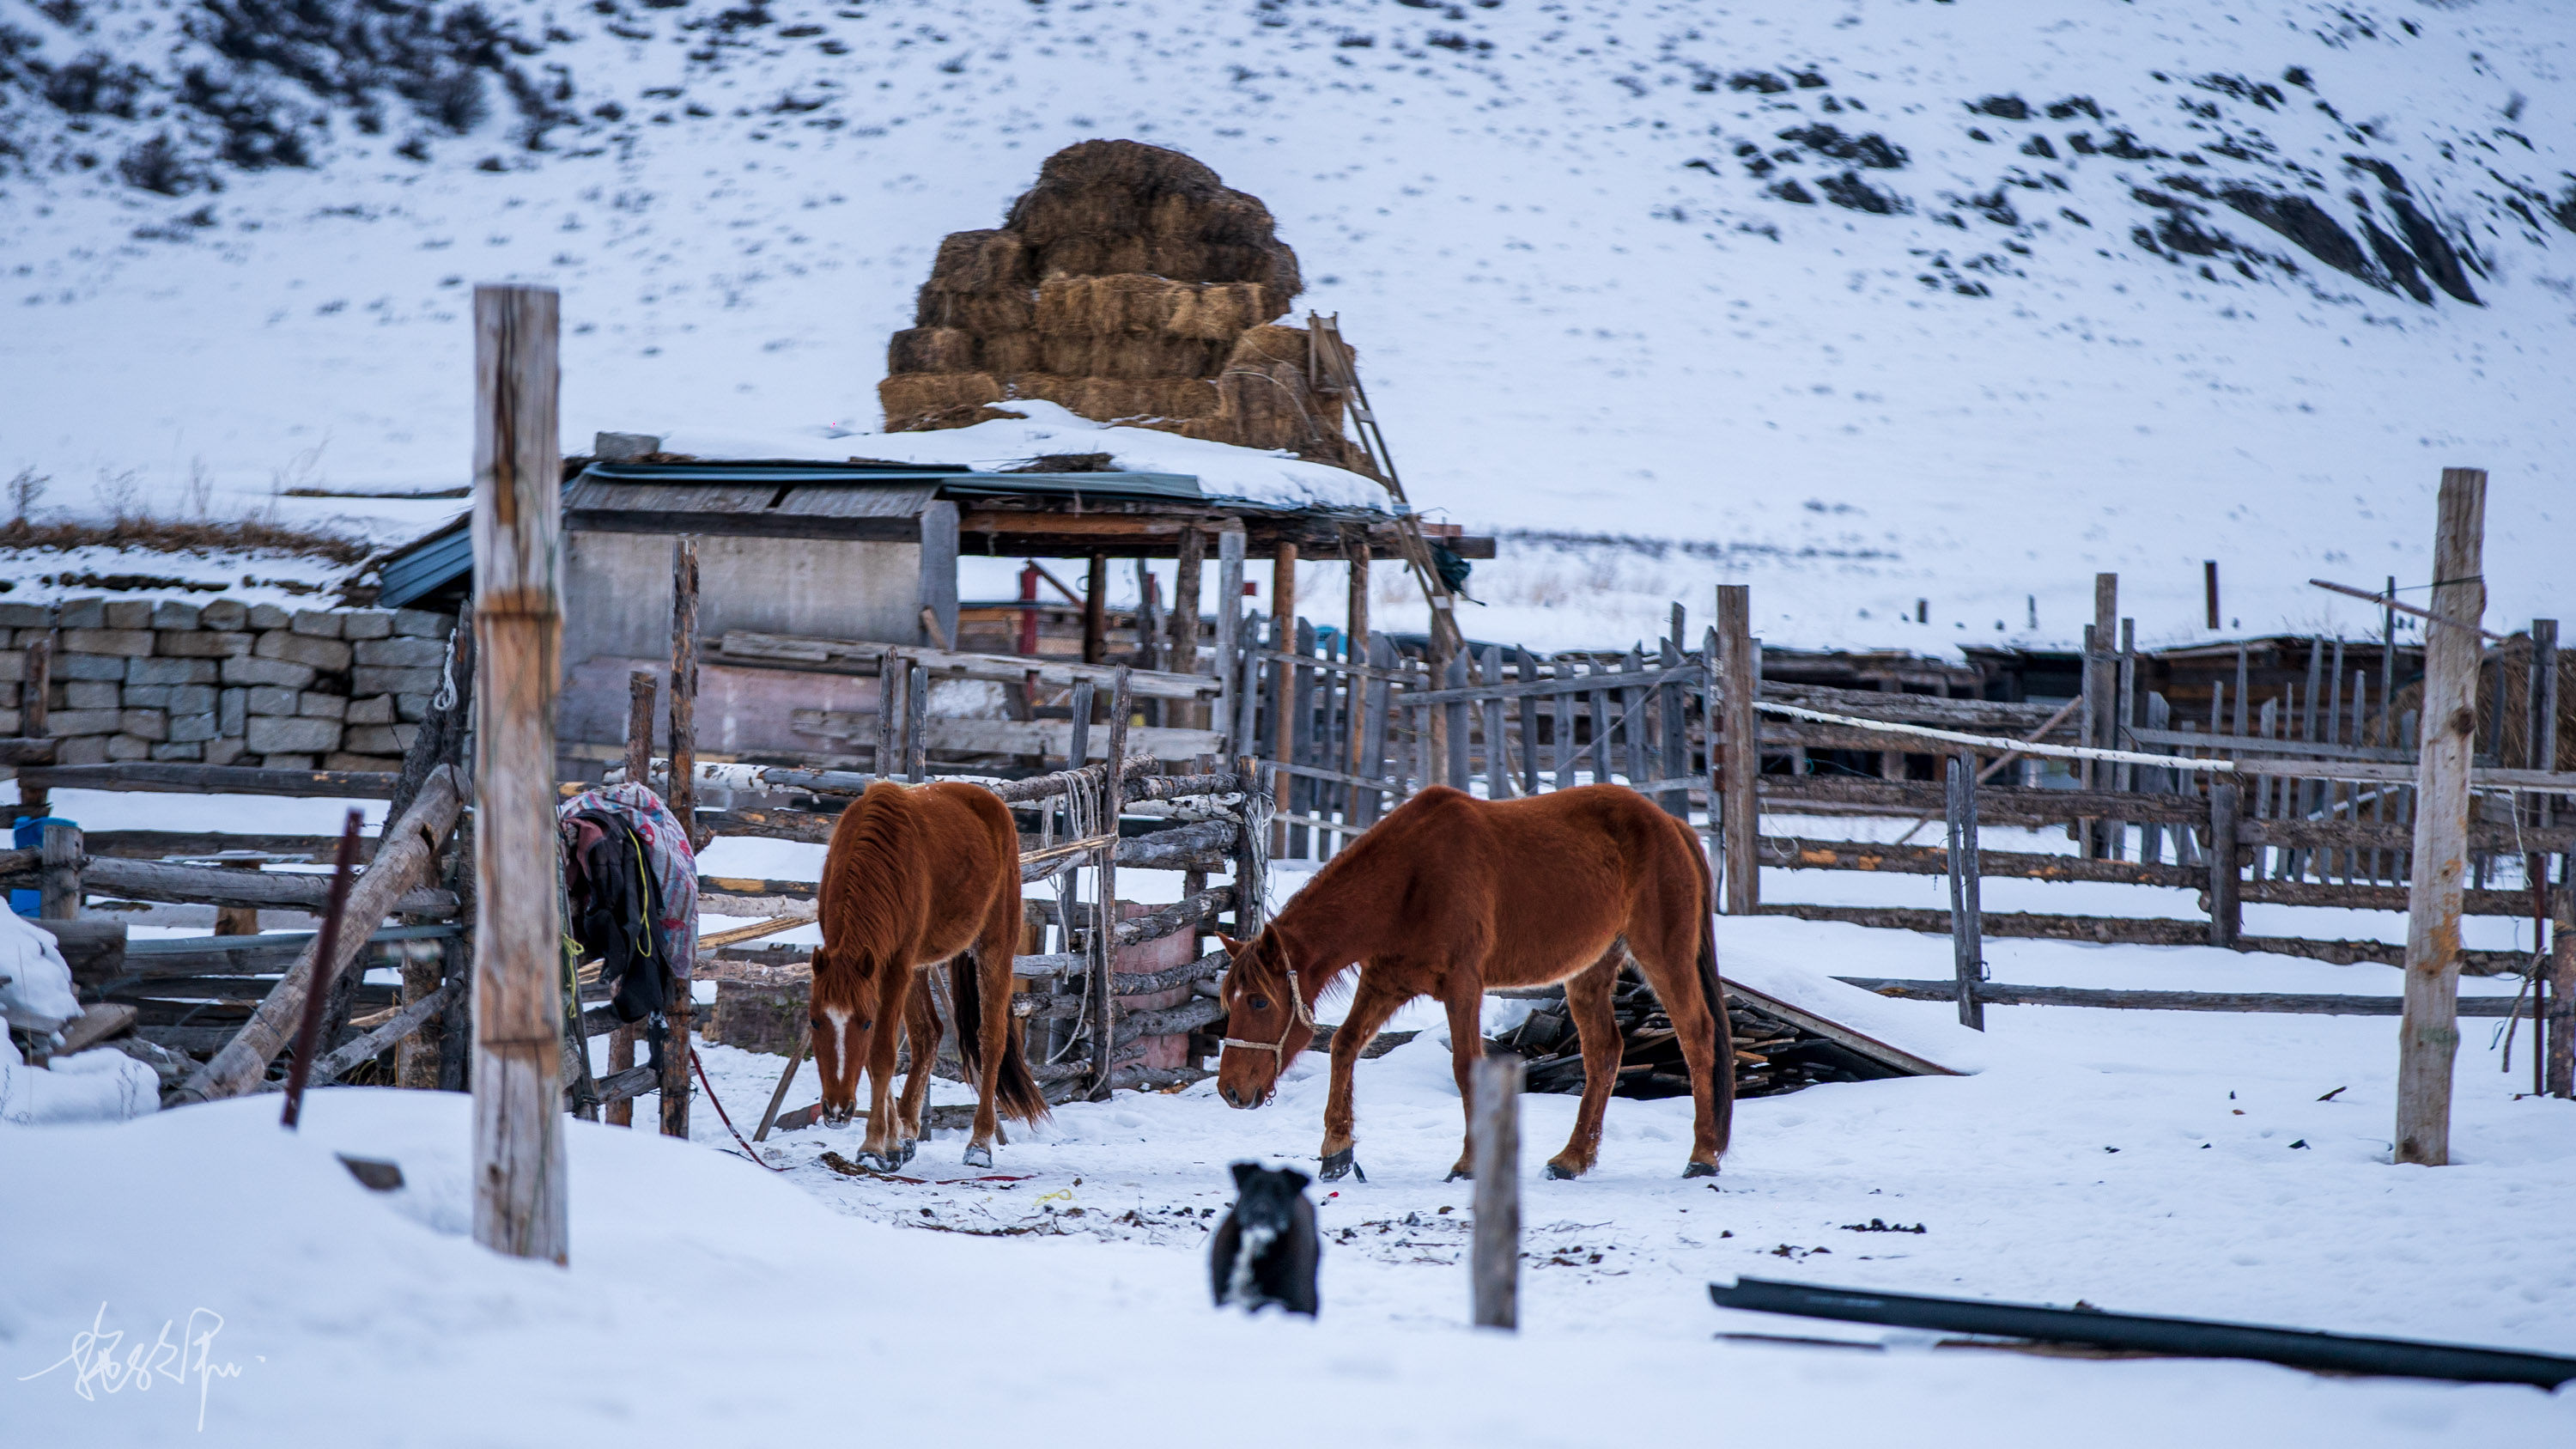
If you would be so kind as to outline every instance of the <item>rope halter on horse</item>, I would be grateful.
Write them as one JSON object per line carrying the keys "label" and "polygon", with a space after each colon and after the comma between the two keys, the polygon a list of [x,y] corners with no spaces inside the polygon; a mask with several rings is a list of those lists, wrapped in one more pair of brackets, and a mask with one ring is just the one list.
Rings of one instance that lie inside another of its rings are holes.
{"label": "rope halter on horse", "polygon": [[1221,1046],[1269,1051],[1279,1058],[1284,1068],[1284,1044],[1297,1026],[1302,1025],[1312,1032],[1317,1024],[1302,994],[1295,968],[1288,966],[1285,970],[1287,993],[1292,1009],[1289,1021],[1284,1024],[1278,1039],[1270,1043],[1230,1037],[1221,1040]]}

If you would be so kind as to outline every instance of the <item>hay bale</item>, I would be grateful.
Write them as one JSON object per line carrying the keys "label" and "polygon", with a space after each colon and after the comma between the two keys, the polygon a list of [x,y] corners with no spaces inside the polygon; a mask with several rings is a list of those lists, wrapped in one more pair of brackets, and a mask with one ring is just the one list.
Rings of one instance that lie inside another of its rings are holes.
{"label": "hay bale", "polygon": [[1039,334],[1031,330],[1020,329],[987,334],[977,339],[977,369],[1006,380],[1021,373],[1039,370]]}
{"label": "hay bale", "polygon": [[1002,400],[1005,394],[997,380],[988,373],[911,373],[890,375],[878,385],[887,431],[912,431],[968,425],[958,421],[942,421]]}
{"label": "hay bale", "polygon": [[1286,312],[1286,305],[1262,283],[1204,283],[1177,297],[1163,327],[1173,335],[1231,344],[1246,330],[1269,322]]}
{"label": "hay bale", "polygon": [[1031,372],[1013,380],[1014,394],[1047,400],[1097,421],[1127,422],[1144,418],[1186,419],[1213,413],[1221,401],[1217,384],[1201,377],[1176,377],[1123,379]]}
{"label": "hay bale", "polygon": [[1040,334],[1041,370],[1051,373],[1126,380],[1174,377],[1203,378],[1215,371],[1225,352],[1225,343],[1154,333],[1121,333],[1102,336]]}
{"label": "hay bale", "polygon": [[1101,276],[1049,276],[1037,292],[1036,327],[1040,333],[1055,336],[1098,336],[1125,333],[1161,333],[1176,307],[1193,290],[1190,284],[1148,274],[1126,273]]}
{"label": "hay bale", "polygon": [[959,374],[977,371],[975,336],[963,329],[948,327],[916,327],[894,333],[889,342],[887,370],[891,374]]}
{"label": "hay bale", "polygon": [[1146,193],[1183,192],[1213,193],[1223,189],[1219,175],[1202,163],[1179,152],[1135,141],[1092,139],[1058,151],[1042,165],[1038,188],[1071,190],[1114,189]]}
{"label": "hay bale", "polygon": [[1226,357],[1227,370],[1244,367],[1266,368],[1276,364],[1292,364],[1302,377],[1307,364],[1310,344],[1309,335],[1305,328],[1266,324],[1247,329],[1236,338]]}
{"label": "hay bale", "polygon": [[950,292],[924,287],[917,298],[916,325],[924,327],[959,328],[979,336],[1033,328],[1035,312],[1034,295],[1030,290],[975,293]]}
{"label": "hay bale", "polygon": [[1028,286],[1033,279],[1025,272],[1030,263],[1022,236],[1009,229],[957,232],[943,239],[927,284],[930,290],[964,294],[1003,292]]}
{"label": "hay bale", "polygon": [[1275,242],[1275,221],[1256,197],[1226,188],[1208,196],[1168,193],[1153,200],[1144,227],[1157,238],[1254,247],[1265,247]]}
{"label": "hay bale", "polygon": [[1124,273],[1155,273],[1179,280],[1200,280],[1193,274],[1175,273],[1155,264],[1156,259],[1145,237],[1137,233],[1089,232],[1057,238],[1039,248],[1041,276],[1094,276]]}

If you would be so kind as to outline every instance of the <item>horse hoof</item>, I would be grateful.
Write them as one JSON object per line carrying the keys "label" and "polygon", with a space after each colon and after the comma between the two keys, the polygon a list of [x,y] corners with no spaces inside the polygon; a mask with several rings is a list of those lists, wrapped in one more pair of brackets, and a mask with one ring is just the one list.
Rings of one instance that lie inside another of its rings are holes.
{"label": "horse hoof", "polygon": [[1720,1170],[1716,1164],[1693,1161],[1687,1164],[1683,1175],[1685,1179],[1717,1176]]}
{"label": "horse hoof", "polygon": [[918,1139],[906,1138],[900,1141],[897,1159],[898,1165],[907,1164],[914,1158],[918,1150]]}
{"label": "horse hoof", "polygon": [[1322,1181],[1337,1181],[1355,1170],[1355,1147],[1325,1156],[1321,1160],[1319,1176]]}
{"label": "horse hoof", "polygon": [[1468,1166],[1454,1166],[1444,1179],[1444,1182],[1452,1182],[1460,1180],[1473,1180],[1473,1172]]}
{"label": "horse hoof", "polygon": [[1559,1181],[1572,1180],[1578,1176],[1577,1170],[1566,1168],[1551,1160],[1545,1167],[1544,1176],[1546,1180]]}
{"label": "horse hoof", "polygon": [[901,1159],[897,1156],[863,1150],[857,1156],[857,1161],[860,1166],[874,1172],[893,1174],[901,1165]]}
{"label": "horse hoof", "polygon": [[990,1169],[994,1164],[993,1154],[988,1146],[978,1143],[970,1143],[964,1154],[964,1165],[971,1168]]}

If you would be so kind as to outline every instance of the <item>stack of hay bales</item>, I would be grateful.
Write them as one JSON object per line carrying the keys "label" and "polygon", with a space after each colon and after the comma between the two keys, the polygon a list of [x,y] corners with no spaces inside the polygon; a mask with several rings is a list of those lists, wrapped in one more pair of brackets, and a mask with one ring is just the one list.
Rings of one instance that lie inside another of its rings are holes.
{"label": "stack of hay bales", "polygon": [[1037,186],[1017,200],[1001,229],[954,233],[945,239],[918,301],[916,326],[893,335],[880,395],[889,432],[962,427],[1006,414],[994,407],[1016,397],[1053,401],[1082,416],[1252,447],[1293,450],[1301,456],[1367,471],[1364,455],[1343,437],[1342,397],[1311,385],[1307,331],[1274,324],[1302,288],[1296,261],[1259,199],[1229,189],[1205,166],[1176,152],[1128,141],[1092,141],[1072,146],[1046,161]]}

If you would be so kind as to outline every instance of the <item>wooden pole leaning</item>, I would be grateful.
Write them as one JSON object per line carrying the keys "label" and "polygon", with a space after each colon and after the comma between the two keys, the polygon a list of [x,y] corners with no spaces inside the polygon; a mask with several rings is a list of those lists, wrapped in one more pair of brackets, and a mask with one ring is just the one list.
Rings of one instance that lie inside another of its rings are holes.
{"label": "wooden pole leaning", "polygon": [[1716,590],[1719,700],[1723,715],[1720,825],[1724,911],[1732,915],[1753,914],[1760,904],[1757,853],[1759,748],[1754,704],[1759,686],[1759,653],[1750,633],[1749,585],[1720,585]]}
{"label": "wooden pole leaning", "polygon": [[[482,286],[475,292],[477,417],[472,529],[475,570],[478,745],[475,758],[477,841],[473,1216],[476,1241],[503,1254],[568,1262],[568,1220],[560,1072],[560,942],[553,890],[544,887],[556,874],[554,702],[560,676],[560,463],[558,453],[558,296],[546,287]],[[674,776],[681,780],[682,731],[674,728]]]}
{"label": "wooden pole leaning", "polygon": [[1518,1056],[1481,1057],[1473,1067],[1472,1159],[1474,1174],[1471,1267],[1473,1325],[1516,1332],[1520,1250],[1519,1133],[1517,1111],[1526,1065]]}
{"label": "wooden pole leaning", "polygon": [[2476,686],[2482,648],[2478,630],[2486,599],[2481,574],[2485,471],[2446,468],[2440,483],[2431,612],[2426,628],[2426,672],[2421,712],[2416,818],[2414,823],[2393,1159],[2399,1164],[2446,1165],[2454,1064],[2459,1040],[2456,1022],[2460,934],[2470,806],[2469,773],[2477,735]]}

